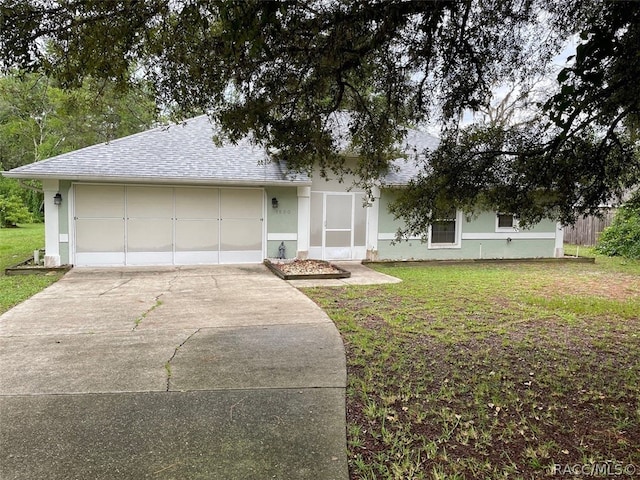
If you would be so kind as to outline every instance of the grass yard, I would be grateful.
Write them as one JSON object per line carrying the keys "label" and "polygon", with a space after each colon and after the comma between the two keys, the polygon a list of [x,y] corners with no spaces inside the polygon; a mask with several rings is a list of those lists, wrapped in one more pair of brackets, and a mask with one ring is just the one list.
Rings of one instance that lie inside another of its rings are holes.
{"label": "grass yard", "polygon": [[569,478],[586,478],[589,471],[640,475],[640,262],[598,257],[595,264],[573,263],[522,263],[375,267],[404,281],[400,284],[364,287],[304,289],[305,293],[325,309],[341,331],[347,352],[348,374],[347,406],[349,459],[351,479],[538,479],[555,474]]}
{"label": "grass yard", "polygon": [[0,228],[0,314],[6,311],[58,280],[62,276],[58,274],[48,275],[33,275],[5,276],[4,269],[21,262],[32,256],[35,249],[44,247],[44,224],[29,224],[14,228]]}

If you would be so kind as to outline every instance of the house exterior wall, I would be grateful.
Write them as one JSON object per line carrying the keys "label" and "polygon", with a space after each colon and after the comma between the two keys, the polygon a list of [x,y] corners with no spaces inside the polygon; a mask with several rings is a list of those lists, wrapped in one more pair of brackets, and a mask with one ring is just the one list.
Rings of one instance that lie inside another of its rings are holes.
{"label": "house exterior wall", "polygon": [[389,204],[397,198],[397,190],[386,189],[381,192],[379,216],[378,248],[374,259],[387,260],[430,259],[464,259],[525,258],[552,257],[556,256],[556,223],[550,220],[544,220],[529,229],[502,229],[497,227],[496,212],[482,212],[468,219],[459,213],[456,227],[460,240],[459,245],[430,247],[427,239],[412,238],[398,242],[394,242],[395,234],[402,224],[389,213]]}
{"label": "house exterior wall", "polygon": [[[278,258],[280,244],[284,241],[286,258],[295,258],[298,251],[298,196],[297,187],[266,187],[265,192],[266,192],[267,252],[267,257],[272,258]],[[273,208],[272,203],[272,198],[276,198],[278,202],[278,208]]]}
{"label": "house exterior wall", "polygon": [[[512,258],[529,258],[558,256],[562,249],[558,249],[557,224],[547,219],[529,229],[498,229],[495,212],[483,212],[468,219],[459,213],[456,225],[458,240],[456,246],[430,245],[427,239],[414,238],[396,243],[393,238],[401,223],[389,213],[389,204],[397,198],[398,190],[375,188],[373,194],[373,203],[367,208],[366,243],[366,258],[374,260]],[[314,192],[362,192],[362,189],[353,188],[352,178],[345,178],[342,183],[335,179],[324,180],[317,171],[311,187],[287,186],[268,186],[264,188],[265,202],[265,239],[266,256],[270,258],[278,257],[280,244],[284,242],[286,258],[306,258],[309,248],[310,224],[310,195]],[[74,199],[72,181],[45,181],[46,255],[49,264],[66,264],[71,262],[74,238],[72,229],[73,223]],[[53,205],[53,197],[59,191],[63,198],[61,206]],[[278,207],[273,209],[272,198],[277,198]],[[365,254],[361,252],[352,258],[364,258]]]}
{"label": "house exterior wall", "polygon": [[[364,190],[360,187],[354,187],[355,177],[351,175],[345,176],[340,180],[336,175],[331,172],[327,172],[327,178],[323,178],[319,168],[315,167],[312,172],[311,176],[312,184],[311,189],[312,191],[335,192],[363,192]],[[347,159],[344,164],[348,167],[354,167],[356,164],[356,160],[352,159]]]}

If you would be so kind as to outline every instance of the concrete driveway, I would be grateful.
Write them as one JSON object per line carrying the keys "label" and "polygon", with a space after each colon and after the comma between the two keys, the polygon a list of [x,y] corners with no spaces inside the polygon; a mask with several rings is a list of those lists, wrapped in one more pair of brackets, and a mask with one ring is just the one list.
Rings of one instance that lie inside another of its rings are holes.
{"label": "concrete driveway", "polygon": [[306,479],[347,479],[344,393],[346,378],[344,348],[338,332],[326,314],[294,287],[272,275],[263,265],[150,269],[74,269],[60,281],[0,317],[0,479]]}

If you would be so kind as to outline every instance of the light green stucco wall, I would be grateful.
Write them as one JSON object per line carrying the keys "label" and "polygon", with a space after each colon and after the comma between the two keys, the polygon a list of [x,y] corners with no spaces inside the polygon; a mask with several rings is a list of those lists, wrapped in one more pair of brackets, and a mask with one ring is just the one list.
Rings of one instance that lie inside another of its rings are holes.
{"label": "light green stucco wall", "polygon": [[[316,167],[312,172],[311,176],[312,184],[311,189],[312,191],[335,192],[363,192],[364,190],[360,187],[354,186],[355,177],[352,175],[345,176],[341,179],[331,172],[327,172],[327,178],[322,177],[319,169]],[[346,159],[345,162],[346,166],[351,168],[356,166],[356,160],[352,159]]]}
{"label": "light green stucco wall", "polygon": [[278,240],[276,241],[267,241],[267,258],[278,258],[280,244],[284,241],[285,249],[285,258],[290,259],[295,258],[297,253],[297,241],[285,240]]}
{"label": "light green stucco wall", "polygon": [[398,197],[398,191],[386,189],[381,191],[379,209],[379,233],[395,233],[402,224],[401,220],[396,220],[389,211],[389,205]]}
{"label": "light green stucco wall", "polygon": [[[524,258],[555,257],[555,238],[536,239],[518,238],[518,234],[555,233],[556,225],[554,221],[544,220],[529,229],[519,229],[512,234],[504,233],[510,237],[510,242],[506,238],[494,239],[462,239],[460,248],[435,248],[429,249],[426,241],[422,243],[419,239],[398,242],[394,244],[393,240],[378,240],[377,258],[383,260],[433,259]],[[483,212],[466,219],[463,215],[461,225],[461,234],[487,234],[488,236],[496,234],[496,212]],[[400,220],[395,220],[388,210],[389,204],[397,198],[398,191],[386,189],[381,192],[379,218],[379,234],[394,234],[402,224]]]}
{"label": "light green stucco wall", "polygon": [[[466,221],[464,223],[464,232],[469,233],[473,233],[496,232],[496,212],[481,212],[481,213],[474,215]],[[550,220],[546,219],[528,229],[518,229],[519,231],[536,233],[541,232],[555,232],[556,224]]]}
{"label": "light green stucco wall", "polygon": [[427,243],[422,243],[418,240],[401,241],[392,246],[390,240],[378,240],[378,256],[379,260],[444,259],[477,259],[482,258],[486,259],[507,258],[549,258],[554,256],[555,246],[555,239],[516,239],[509,242],[502,240],[463,240],[461,248],[441,249],[428,249]]}
{"label": "light green stucco wall", "polygon": [[[298,208],[297,187],[266,187],[267,203],[267,233],[297,233],[297,228]],[[272,208],[272,198],[276,197],[278,201],[278,209]]]}
{"label": "light green stucco wall", "polygon": [[[277,238],[278,234],[292,234],[297,235],[298,207],[297,187],[268,187],[265,189],[267,197],[267,216],[267,236],[269,236]],[[267,240],[267,258],[276,258],[278,255],[278,248],[284,240],[286,258],[295,258],[298,249],[296,240],[285,240],[281,238],[276,240]],[[278,201],[278,209],[272,208],[272,198],[276,197]]]}

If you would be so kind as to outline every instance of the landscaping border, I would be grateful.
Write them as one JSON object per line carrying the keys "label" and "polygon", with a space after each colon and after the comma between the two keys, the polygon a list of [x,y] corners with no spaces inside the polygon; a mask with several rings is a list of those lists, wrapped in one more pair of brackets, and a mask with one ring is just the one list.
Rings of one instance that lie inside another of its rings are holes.
{"label": "landscaping border", "polygon": [[6,276],[28,275],[33,274],[44,275],[52,273],[66,273],[74,266],[70,265],[65,265],[53,267],[49,267],[38,265],[28,265],[34,261],[33,257],[32,257],[14,265],[6,268],[4,270]]}
{"label": "landscaping border", "polygon": [[429,260],[363,260],[361,264],[366,265],[406,266],[418,266],[441,265],[470,264],[488,264],[511,263],[595,263],[595,257],[563,257],[559,258],[509,258],[487,259],[460,259],[438,260],[437,259]]}
{"label": "landscaping border", "polygon": [[351,277],[351,272],[344,269],[331,263],[327,262],[331,267],[339,271],[339,273],[311,274],[286,274],[279,269],[276,264],[272,263],[269,259],[265,259],[263,263],[277,276],[284,280],[294,280],[317,279],[338,279]]}

